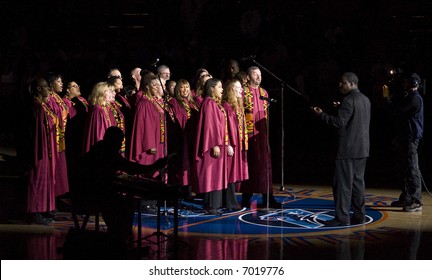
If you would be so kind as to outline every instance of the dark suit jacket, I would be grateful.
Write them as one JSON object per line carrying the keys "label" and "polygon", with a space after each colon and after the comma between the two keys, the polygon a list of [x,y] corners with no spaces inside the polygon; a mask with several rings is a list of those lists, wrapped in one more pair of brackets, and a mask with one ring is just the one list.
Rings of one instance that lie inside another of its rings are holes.
{"label": "dark suit jacket", "polygon": [[352,159],[365,158],[369,156],[369,150],[370,146],[369,141],[369,129],[371,113],[371,105],[369,99],[357,89],[351,91],[345,95],[338,110],[337,116],[332,116],[322,112],[319,117],[327,124],[338,129],[338,142],[336,155],[336,159]]}

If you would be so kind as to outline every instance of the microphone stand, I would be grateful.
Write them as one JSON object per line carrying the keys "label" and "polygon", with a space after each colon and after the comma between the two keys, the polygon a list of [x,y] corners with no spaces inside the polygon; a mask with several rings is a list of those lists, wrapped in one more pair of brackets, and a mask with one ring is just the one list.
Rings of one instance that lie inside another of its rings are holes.
{"label": "microphone stand", "polygon": [[[285,136],[284,127],[284,86],[286,86],[292,91],[296,93],[301,96],[302,96],[302,94],[292,87],[286,82],[277,76],[261,64],[254,59],[255,56],[250,56],[250,59],[262,69],[265,71],[281,83],[281,139],[281,182],[280,191],[285,191],[284,180],[284,140]],[[269,182],[267,185],[267,209],[269,205]],[[294,200],[295,198],[295,194],[288,192],[289,195],[293,197]],[[269,134],[267,134],[268,138]],[[269,177],[269,175],[266,176]]]}
{"label": "microphone stand", "polygon": [[[162,95],[163,101],[163,105],[162,110],[164,111],[165,119],[165,132],[164,151],[164,157],[168,156],[167,155],[167,148],[168,150],[167,141],[168,141],[167,136],[167,117],[168,117],[170,117],[169,114],[167,115],[167,109],[166,111],[167,103],[167,97],[168,93],[164,88],[162,81],[159,74],[157,74],[157,76],[163,92],[163,97]],[[164,215],[167,216],[168,212],[167,208],[166,199],[164,202]],[[160,175],[163,182],[165,180],[165,176],[168,176],[167,171]],[[168,179],[166,179],[166,183],[168,183]],[[170,224],[168,220],[167,218],[168,225],[169,224]]]}

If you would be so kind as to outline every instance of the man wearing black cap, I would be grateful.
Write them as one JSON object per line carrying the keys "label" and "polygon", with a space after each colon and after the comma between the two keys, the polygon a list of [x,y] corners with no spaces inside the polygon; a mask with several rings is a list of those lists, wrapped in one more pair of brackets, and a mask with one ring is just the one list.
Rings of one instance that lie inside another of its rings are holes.
{"label": "man wearing black cap", "polygon": [[417,148],[423,134],[423,123],[424,117],[423,112],[423,101],[418,91],[421,81],[419,75],[415,73],[402,75],[402,80],[403,94],[398,98],[390,99],[390,104],[400,125],[398,128],[397,135],[394,142],[396,145],[400,158],[399,162],[404,170],[400,174],[404,176],[402,191],[398,201],[392,202],[391,206],[398,207],[403,207],[404,211],[409,212],[422,211],[422,184],[421,173],[419,168]]}

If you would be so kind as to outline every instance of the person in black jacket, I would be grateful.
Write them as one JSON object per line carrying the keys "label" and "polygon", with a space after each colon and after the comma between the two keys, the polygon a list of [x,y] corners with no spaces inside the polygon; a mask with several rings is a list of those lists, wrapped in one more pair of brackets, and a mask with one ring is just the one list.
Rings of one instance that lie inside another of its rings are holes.
{"label": "person in black jacket", "polygon": [[[344,226],[352,224],[361,224],[365,222],[365,200],[364,196],[365,188],[364,174],[370,146],[369,139],[369,131],[371,112],[371,104],[368,98],[358,90],[358,76],[350,71],[342,75],[339,85],[340,91],[344,96],[342,101],[339,105],[337,112],[337,116],[332,116],[326,113],[319,107],[313,107],[312,110],[325,124],[338,129],[338,139],[335,166],[333,194],[335,206],[335,218],[329,221],[323,221],[324,224],[330,226]],[[351,207],[353,214],[350,218],[350,211]]]}
{"label": "person in black jacket", "polygon": [[135,202],[132,196],[118,192],[114,186],[115,177],[121,172],[125,172],[128,174],[139,174],[149,176],[152,172],[166,168],[168,161],[167,157],[159,159],[153,165],[142,165],[138,163],[127,160],[119,153],[124,135],[120,127],[112,126],[106,130],[103,140],[98,141],[82,159],[79,168],[78,177],[71,191],[73,198],[85,205],[91,205],[100,209],[103,218],[107,226],[108,234],[119,241],[127,243],[132,235],[132,224],[134,216]]}
{"label": "person in black jacket", "polygon": [[391,111],[396,120],[398,125],[396,131],[397,132],[393,142],[396,152],[398,158],[397,163],[399,163],[402,169],[398,174],[404,177],[402,180],[402,191],[398,200],[391,203],[391,206],[398,207],[403,207],[404,211],[409,212],[422,211],[422,183],[421,174],[418,161],[418,146],[423,134],[423,124],[424,118],[423,105],[423,101],[418,91],[421,81],[419,75],[415,73],[409,73],[403,75],[401,80],[403,93],[390,95],[388,99]]}

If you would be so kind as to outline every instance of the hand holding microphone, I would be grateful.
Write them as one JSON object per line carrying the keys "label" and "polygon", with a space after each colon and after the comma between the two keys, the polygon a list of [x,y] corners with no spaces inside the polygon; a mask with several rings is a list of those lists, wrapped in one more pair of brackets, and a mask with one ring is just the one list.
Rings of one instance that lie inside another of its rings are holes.
{"label": "hand holding microphone", "polygon": [[264,100],[268,102],[277,103],[277,100],[275,99],[263,96],[260,96],[260,99],[263,100]]}

